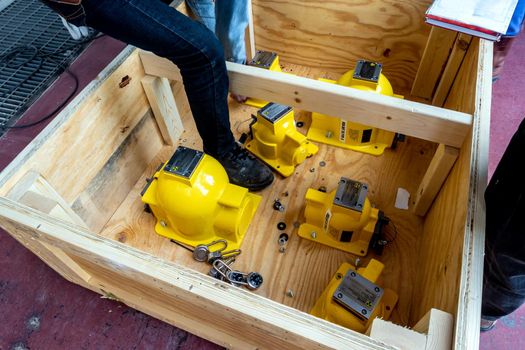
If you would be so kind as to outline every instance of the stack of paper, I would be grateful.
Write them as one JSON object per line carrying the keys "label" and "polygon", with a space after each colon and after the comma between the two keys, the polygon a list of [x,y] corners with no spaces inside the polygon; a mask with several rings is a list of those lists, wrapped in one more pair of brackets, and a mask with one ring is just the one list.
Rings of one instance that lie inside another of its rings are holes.
{"label": "stack of paper", "polygon": [[426,22],[430,24],[480,37],[491,40],[497,40],[501,35],[506,33],[518,1],[519,0],[435,0],[426,13]]}

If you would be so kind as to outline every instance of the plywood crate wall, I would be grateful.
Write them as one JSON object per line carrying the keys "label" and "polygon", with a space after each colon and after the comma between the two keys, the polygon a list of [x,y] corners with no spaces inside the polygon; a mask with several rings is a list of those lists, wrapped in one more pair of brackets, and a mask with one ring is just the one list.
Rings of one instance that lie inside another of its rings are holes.
{"label": "plywood crate wall", "polygon": [[[261,192],[263,200],[249,228],[236,269],[261,272],[265,280],[262,287],[254,292],[224,284],[206,275],[210,267],[193,260],[190,253],[153,232],[154,218],[143,210],[140,192],[159,164],[167,160],[178,145],[201,148],[177,68],[171,62],[128,46],[0,175],[0,225],[65,278],[98,293],[115,298],[139,310],[229,348],[267,348],[271,349],[320,348],[360,349],[435,348],[478,349],[484,234],[484,206],[482,196],[486,181],[491,78],[491,43],[432,29],[423,23],[423,14],[431,1],[261,1],[253,1],[252,47],[279,53],[285,74],[228,63],[232,92],[295,106],[296,119],[306,125],[298,130],[306,132],[312,110],[408,135],[406,141],[376,157],[324,145],[288,178],[277,177],[273,185]],[[381,284],[398,292],[400,298],[389,323],[381,321],[365,336],[307,314],[341,263],[355,261],[355,256],[298,238],[296,225],[303,221],[304,196],[308,188],[335,188],[341,175],[370,184],[369,200],[388,215],[397,227],[398,235],[379,258],[372,253],[361,259],[364,266],[373,256],[385,264]],[[381,62],[397,93],[406,95],[404,101],[315,81],[320,77],[336,79],[360,58]],[[236,137],[248,130],[254,108],[230,102],[232,129]],[[277,222],[286,221],[290,238],[285,253],[279,253]],[[407,189],[411,195],[410,210],[395,209],[394,202],[399,187]],[[274,211],[271,204],[279,197],[286,206],[285,212]],[[130,84],[118,86],[127,75]]]}

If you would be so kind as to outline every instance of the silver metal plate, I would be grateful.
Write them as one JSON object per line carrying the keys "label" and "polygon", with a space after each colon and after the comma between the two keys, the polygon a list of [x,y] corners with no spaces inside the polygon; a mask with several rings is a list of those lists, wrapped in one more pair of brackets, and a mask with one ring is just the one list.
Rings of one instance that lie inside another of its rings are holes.
{"label": "silver metal plate", "polygon": [[354,270],[350,269],[346,274],[338,287],[333,294],[333,299],[337,302],[360,318],[368,320],[370,318],[381,299],[383,294],[383,289],[363,277]]}
{"label": "silver metal plate", "polygon": [[259,109],[258,115],[264,118],[272,123],[276,122],[284,116],[288,114],[294,108],[292,107],[275,103],[271,102],[266,105],[260,110]]}
{"label": "silver metal plate", "polygon": [[349,178],[342,177],[339,183],[333,203],[333,204],[361,212],[364,206],[365,201],[367,196],[368,189],[368,185],[360,182],[348,179]]}

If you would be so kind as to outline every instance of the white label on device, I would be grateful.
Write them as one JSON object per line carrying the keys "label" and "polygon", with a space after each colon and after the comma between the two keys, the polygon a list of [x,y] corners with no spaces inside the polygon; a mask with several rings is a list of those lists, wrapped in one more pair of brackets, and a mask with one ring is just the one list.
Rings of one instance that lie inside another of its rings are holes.
{"label": "white label on device", "polygon": [[346,141],[346,137],[347,121],[345,120],[341,120],[340,131],[340,133],[339,138],[341,142],[345,143]]}

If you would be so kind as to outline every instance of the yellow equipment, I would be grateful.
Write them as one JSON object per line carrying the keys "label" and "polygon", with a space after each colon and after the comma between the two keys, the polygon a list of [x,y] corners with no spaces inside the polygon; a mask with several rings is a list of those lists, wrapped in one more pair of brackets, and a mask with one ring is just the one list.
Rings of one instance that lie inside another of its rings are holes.
{"label": "yellow equipment", "polygon": [[[272,71],[281,72],[281,68],[279,62],[279,58],[277,54],[273,52],[261,51],[257,51],[255,57],[247,64],[250,66],[261,68]],[[248,98],[245,103],[246,104],[253,107],[261,108],[269,102],[254,98]]]}
{"label": "yellow equipment", "polygon": [[[340,119],[340,118],[323,115],[315,112],[312,115],[312,123],[307,134],[308,139],[319,142],[335,146],[353,150],[378,156],[382,154],[387,147],[391,147],[396,140],[396,134],[391,132]],[[355,69],[347,72],[337,81],[325,79],[318,80],[362,90],[399,98],[404,98],[402,96],[394,94],[392,86],[386,77],[381,73],[382,65],[378,63],[359,60]]]}
{"label": "yellow equipment", "polygon": [[230,184],[225,170],[218,161],[202,152],[179,146],[171,159],[160,167],[142,192],[142,200],[151,210],[157,221],[154,229],[158,234],[191,246],[195,246],[217,240],[222,239],[227,241],[229,249],[239,249],[250,222],[260,202],[261,197],[248,192],[248,189]]}
{"label": "yellow equipment", "polygon": [[256,122],[251,126],[252,140],[247,143],[246,148],[282,175],[286,177],[292,175],[296,166],[300,164],[308,157],[318,152],[318,147],[307,140],[305,136],[296,130],[293,109],[292,107],[269,102],[265,107],[258,111]]}
{"label": "yellow equipment", "polygon": [[383,229],[389,221],[382,212],[372,206],[367,196],[368,185],[342,177],[339,183],[337,190],[327,193],[309,188],[306,194],[305,223],[301,224],[298,233],[300,237],[360,256],[365,256],[370,247],[376,250],[380,254],[387,241],[383,239]]}
{"label": "yellow equipment", "polygon": [[366,332],[373,320],[377,317],[388,320],[398,300],[397,294],[393,291],[389,289],[384,289],[375,284],[385,265],[372,258],[366,268],[358,268],[356,272],[353,266],[347,263],[342,264],[321,295],[316,302],[310,313],[315,316],[362,333]]}

